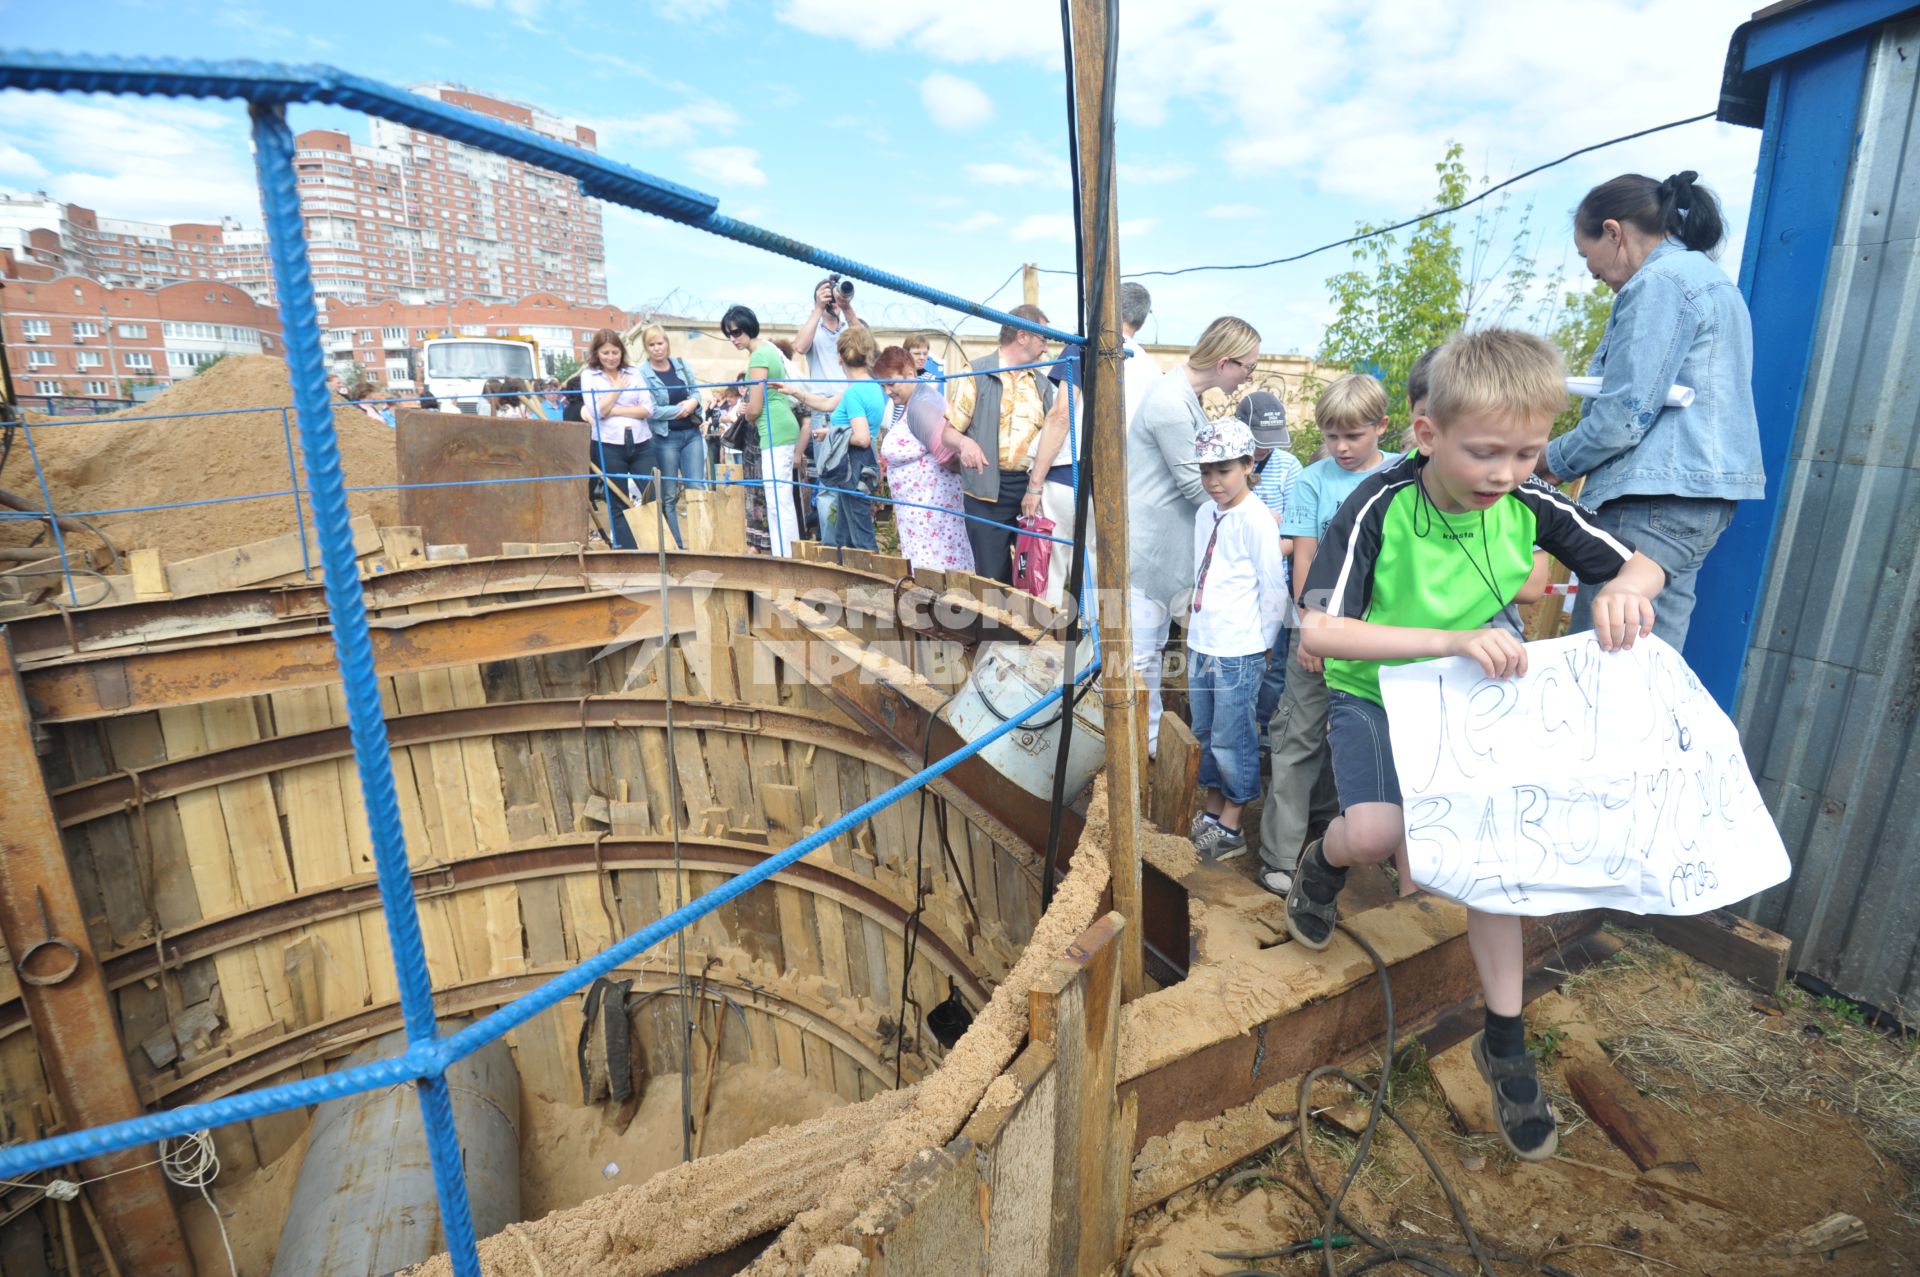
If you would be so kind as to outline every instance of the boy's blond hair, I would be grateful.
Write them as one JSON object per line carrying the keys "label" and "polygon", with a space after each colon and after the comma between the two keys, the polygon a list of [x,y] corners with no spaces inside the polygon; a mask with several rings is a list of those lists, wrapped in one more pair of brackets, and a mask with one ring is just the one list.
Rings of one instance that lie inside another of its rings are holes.
{"label": "boy's blond hair", "polygon": [[1323,434],[1330,428],[1335,429],[1377,425],[1388,416],[1388,399],[1382,383],[1371,375],[1355,373],[1343,376],[1332,383],[1317,399],[1315,411],[1315,423]]}
{"label": "boy's blond hair", "polygon": [[1550,419],[1567,405],[1564,356],[1552,343],[1535,334],[1509,329],[1490,328],[1457,334],[1442,345],[1429,368],[1428,416],[1439,426],[1467,415],[1492,414]]}

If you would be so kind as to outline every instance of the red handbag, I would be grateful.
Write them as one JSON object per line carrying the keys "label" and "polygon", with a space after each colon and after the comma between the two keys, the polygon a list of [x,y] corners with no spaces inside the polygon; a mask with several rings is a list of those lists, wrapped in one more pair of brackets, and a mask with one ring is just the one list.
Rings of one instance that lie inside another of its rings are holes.
{"label": "red handbag", "polygon": [[1016,518],[1015,525],[1019,530],[1013,549],[1013,583],[1016,588],[1040,598],[1046,597],[1053,542],[1049,539],[1055,528],[1054,521],[1038,515],[1029,517],[1024,515]]}

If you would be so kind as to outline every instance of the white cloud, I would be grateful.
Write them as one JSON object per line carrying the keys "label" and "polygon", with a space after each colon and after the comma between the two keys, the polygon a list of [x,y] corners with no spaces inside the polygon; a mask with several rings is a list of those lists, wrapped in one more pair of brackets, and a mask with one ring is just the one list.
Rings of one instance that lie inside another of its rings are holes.
{"label": "white cloud", "polygon": [[40,161],[19,148],[8,143],[0,142],[0,173],[16,178],[37,179],[47,176],[49,172]]}
{"label": "white cloud", "polygon": [[695,99],[676,107],[637,115],[595,119],[593,123],[603,151],[611,141],[647,147],[685,146],[706,132],[729,134],[741,124],[741,117],[731,106],[711,99]]}
{"label": "white cloud", "polygon": [[766,186],[768,179],[760,167],[760,153],[754,148],[735,146],[718,146],[690,150],[684,155],[689,168],[697,178],[719,185],[756,188]]}
{"label": "white cloud", "polygon": [[455,0],[461,5],[490,12],[497,11],[504,12],[516,20],[518,24],[534,29],[543,21],[543,12],[547,7],[547,0]]}
{"label": "white cloud", "polygon": [[714,20],[722,16],[728,8],[728,0],[653,0],[653,8],[656,14],[669,21],[686,24],[699,24]]}
{"label": "white cloud", "polygon": [[1245,220],[1263,216],[1266,210],[1254,205],[1242,203],[1230,203],[1212,206],[1205,211],[1204,216],[1214,219],[1225,220]]}
{"label": "white cloud", "polygon": [[927,76],[920,85],[921,100],[928,114],[938,126],[951,131],[969,131],[984,126],[994,118],[994,106],[987,94],[974,82],[938,70]]}
{"label": "white cloud", "polygon": [[1023,186],[1036,182],[1041,176],[1035,171],[1004,162],[996,161],[965,165],[964,171],[971,182],[987,185],[1010,185]]}
{"label": "white cloud", "polygon": [[1194,167],[1189,162],[1163,162],[1137,163],[1119,162],[1116,171],[1116,180],[1120,186],[1167,184],[1186,180],[1194,174]]}
{"label": "white cloud", "polygon": [[816,35],[848,39],[865,48],[886,49],[902,43],[945,61],[960,63],[997,61],[1012,58],[1059,68],[1062,62],[1059,25],[1051,10],[1039,10],[1023,0],[976,0],[963,6],[937,5],[924,0],[778,0],[773,11],[777,19]]}
{"label": "white cloud", "polygon": [[958,222],[946,225],[944,229],[953,234],[971,234],[990,229],[1004,224],[1004,218],[993,212],[983,210],[975,212]]}
{"label": "white cloud", "polygon": [[[55,199],[82,204],[108,216],[160,222],[211,221],[228,214],[258,226],[260,205],[243,114],[229,108],[158,99],[140,100],[0,92],[0,136],[14,140],[6,150],[18,150],[42,171],[36,178]],[[193,174],[193,181],[181,182],[181,174]]]}
{"label": "white cloud", "polygon": [[327,51],[335,47],[331,41],[317,35],[297,33],[289,27],[271,21],[258,11],[243,5],[231,5],[219,11],[214,20],[216,25],[243,32],[258,39],[281,45],[300,43],[306,50]]}

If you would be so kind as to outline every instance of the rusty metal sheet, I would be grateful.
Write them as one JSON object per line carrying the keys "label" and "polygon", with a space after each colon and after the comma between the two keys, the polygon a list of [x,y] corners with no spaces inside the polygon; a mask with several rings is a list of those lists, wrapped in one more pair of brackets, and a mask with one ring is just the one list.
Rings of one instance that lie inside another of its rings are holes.
{"label": "rusty metal sheet", "polygon": [[[69,1130],[139,1117],[145,1111],[128,1069],[104,975],[92,952],[88,931],[38,763],[27,705],[8,645],[0,634],[0,931],[21,972],[23,998],[50,1086]],[[134,1273],[189,1277],[194,1271],[167,1185],[148,1148],[137,1148],[86,1161],[81,1167],[83,1177],[99,1180],[94,1197],[121,1270]],[[46,965],[35,965],[30,950],[46,955]]]}
{"label": "rusty metal sheet", "polygon": [[[586,541],[589,525],[585,482],[558,477],[583,475],[588,451],[588,427],[582,422],[553,422],[407,410],[397,412],[396,443],[398,481],[402,484],[476,484],[485,486],[402,488],[401,523],[419,526],[428,544],[465,543],[471,555],[498,555],[504,542]],[[500,482],[541,478],[554,476],[547,482]]]}

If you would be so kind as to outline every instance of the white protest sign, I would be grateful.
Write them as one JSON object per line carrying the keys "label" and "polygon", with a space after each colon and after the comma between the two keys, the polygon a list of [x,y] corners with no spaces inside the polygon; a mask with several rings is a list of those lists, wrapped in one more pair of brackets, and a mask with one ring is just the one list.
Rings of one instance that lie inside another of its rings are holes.
{"label": "white protest sign", "polygon": [[1784,880],[1792,869],[1779,834],[1755,787],[1734,726],[1673,647],[1649,635],[1629,650],[1604,653],[1590,633],[1528,644],[1528,675],[1512,680],[1490,679],[1467,657],[1385,668],[1380,678],[1403,801],[1412,878],[1423,887],[1487,912],[1536,916],[1603,906],[1641,914],[1696,914],[1738,902]]}

